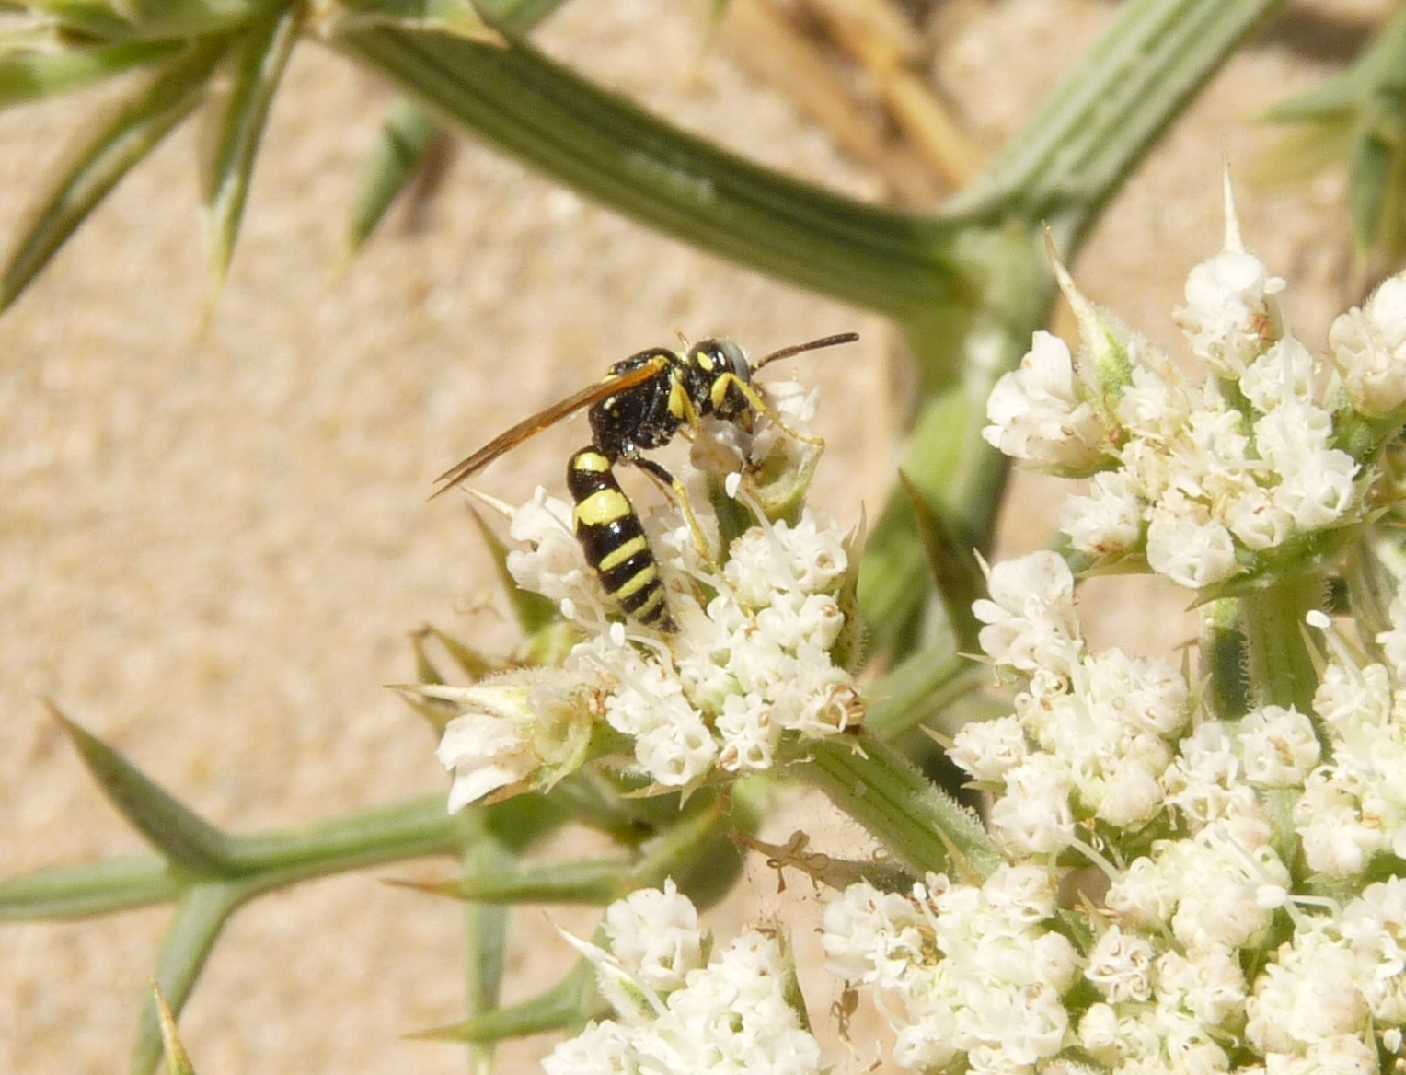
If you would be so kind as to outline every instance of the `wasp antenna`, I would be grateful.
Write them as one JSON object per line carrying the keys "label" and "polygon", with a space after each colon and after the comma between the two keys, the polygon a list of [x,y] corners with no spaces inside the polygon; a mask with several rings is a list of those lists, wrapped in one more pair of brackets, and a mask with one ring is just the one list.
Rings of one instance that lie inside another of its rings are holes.
{"label": "wasp antenna", "polygon": [[860,336],[855,332],[846,332],[825,337],[783,348],[765,355],[751,367],[753,373],[772,362],[806,352],[857,341]]}

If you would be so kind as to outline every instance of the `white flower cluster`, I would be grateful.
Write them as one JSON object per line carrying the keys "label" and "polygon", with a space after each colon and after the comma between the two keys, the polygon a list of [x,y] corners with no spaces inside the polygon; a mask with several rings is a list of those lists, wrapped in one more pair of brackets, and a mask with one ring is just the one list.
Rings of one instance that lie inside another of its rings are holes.
{"label": "white flower cluster", "polygon": [[[547,596],[587,636],[573,646],[558,674],[531,669],[476,689],[509,695],[508,702],[490,707],[462,688],[428,692],[465,703],[466,712],[449,723],[440,750],[441,761],[456,773],[451,809],[540,773],[545,765],[563,773],[579,754],[580,730],[598,719],[632,741],[634,763],[659,788],[687,788],[717,769],[729,772],[768,769],[776,763],[783,736],[814,739],[843,731],[861,717],[860,700],[853,678],[831,657],[847,621],[840,598],[851,577],[846,534],[804,509],[795,524],[769,521],[734,473],[727,483],[761,521],[734,539],[721,566],[709,561],[677,509],[655,509],[642,519],[678,631],[666,636],[620,620],[572,532],[570,505],[541,491],[512,513],[511,534],[521,546],[508,554],[507,565],[519,587]],[[815,410],[813,396],[786,389],[773,393],[778,411],[792,428],[806,423]],[[704,473],[689,467],[686,478],[708,542],[716,546],[716,524],[708,513]],[[694,451],[733,459],[734,427],[719,422],[716,440]],[[763,424],[752,451],[783,442]]]}
{"label": "white flower cluster", "polygon": [[1072,573],[1057,553],[1042,552],[997,565],[989,574],[990,600],[977,601],[973,612],[984,622],[979,641],[994,662],[1027,675],[1027,688],[1016,695],[1014,715],[997,720],[967,724],[956,737],[951,759],[987,787],[999,792],[989,816],[989,830],[1005,850],[1018,856],[1054,853],[1072,845],[1076,838],[1076,816],[1095,819],[1120,829],[1143,826],[1165,805],[1160,779],[1175,755],[1174,743],[1190,719],[1189,690],[1180,672],[1163,662],[1129,657],[1116,649],[1095,655],[1087,654],[1074,608]]}
{"label": "white flower cluster", "polygon": [[1046,926],[1056,909],[1056,887],[1050,871],[1031,865],[1000,868],[981,886],[954,883],[943,875],[930,875],[907,896],[883,892],[864,881],[849,886],[825,907],[822,940],[832,973],[876,990],[897,1034],[894,1057],[902,1067],[923,1071],[943,1069],[964,1055],[971,1072],[1002,1073],[1028,1069],[1065,1048],[1069,1017],[1062,998],[1078,978],[1078,956],[1071,941]]}
{"label": "white flower cluster", "polygon": [[547,1075],[751,1075],[819,1075],[823,1068],[820,1048],[791,999],[792,970],[780,939],[757,930],[745,932],[709,960],[707,939],[700,934],[695,907],[667,880],[661,890],[639,890],[608,908],[604,925],[606,948],[569,938],[594,964],[602,993],[613,1006],[617,1019],[590,1024],[578,1036],[558,1046],[542,1063]]}
{"label": "white flower cluster", "polygon": [[[980,887],[931,878],[907,896],[854,884],[826,907],[824,942],[833,972],[875,990],[896,1031],[895,1060],[909,1070],[1087,1072],[1089,1060],[1115,1075],[1240,1072],[1268,1075],[1376,1072],[1378,1048],[1397,1051],[1406,1025],[1406,877],[1366,886],[1365,871],[1383,856],[1406,853],[1406,598],[1391,605],[1392,628],[1373,639],[1386,662],[1368,663],[1320,612],[1311,617],[1329,649],[1311,713],[1263,704],[1234,722],[1212,719],[1177,668],[1112,651],[1088,653],[1075,609],[1073,577],[1059,555],[1041,551],[989,570],[989,599],[976,603],[982,648],[997,666],[1022,677],[1012,715],[959,730],[949,756],[993,795],[987,828],[1012,860]],[[1344,883],[1342,900],[1297,894],[1278,830],[1291,814],[1308,872]],[[1098,906],[1078,899],[1057,919],[1053,892],[1080,857],[1109,875]]]}
{"label": "white flower cluster", "polygon": [[1000,378],[988,401],[986,439],[1007,455],[1053,474],[1092,477],[1088,492],[1067,500],[1060,523],[1073,546],[1100,562],[1141,554],[1151,569],[1186,587],[1203,588],[1259,566],[1271,549],[1359,518],[1372,473],[1342,447],[1344,424],[1397,414],[1406,403],[1406,274],[1385,282],[1366,304],[1340,316],[1330,330],[1328,355],[1317,357],[1284,328],[1277,297],[1284,284],[1242,247],[1228,190],[1226,249],[1191,270],[1177,319],[1192,351],[1213,373],[1202,383],[1191,382],[1172,361],[1087,302],[1059,267],[1057,273],[1079,318],[1084,347],[1077,359],[1060,339],[1039,331],[1019,369]]}
{"label": "white flower cluster", "polygon": [[1336,644],[1313,701],[1326,739],[1327,758],[1307,773],[1295,809],[1295,821],[1309,866],[1322,874],[1341,877],[1363,873],[1371,856],[1384,851],[1406,860],[1406,700],[1406,601],[1399,597],[1390,606],[1391,629],[1377,635],[1388,664],[1360,662],[1346,644],[1329,636]]}

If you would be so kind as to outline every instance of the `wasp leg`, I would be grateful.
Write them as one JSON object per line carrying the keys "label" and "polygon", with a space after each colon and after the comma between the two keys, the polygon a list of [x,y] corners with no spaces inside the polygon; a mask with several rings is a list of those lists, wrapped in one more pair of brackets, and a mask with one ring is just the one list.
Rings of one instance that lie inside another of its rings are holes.
{"label": "wasp leg", "polygon": [[714,408],[718,409],[726,398],[728,390],[733,387],[737,389],[753,410],[765,416],[794,440],[817,447],[824,447],[824,438],[803,434],[789,426],[771,406],[767,404],[756,389],[732,373],[724,373],[715,380],[710,389],[710,396]]}
{"label": "wasp leg", "polygon": [[660,483],[679,505],[689,526],[695,545],[706,562],[715,567],[719,566],[713,556],[710,544],[692,505],[691,499],[683,483],[662,466],[653,460],[640,456],[626,456],[621,459],[643,470]]}

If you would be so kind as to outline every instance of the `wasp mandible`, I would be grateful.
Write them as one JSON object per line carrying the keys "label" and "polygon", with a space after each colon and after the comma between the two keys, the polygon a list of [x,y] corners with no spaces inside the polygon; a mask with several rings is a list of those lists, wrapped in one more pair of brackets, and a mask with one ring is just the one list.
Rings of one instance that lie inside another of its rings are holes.
{"label": "wasp mandible", "polygon": [[570,456],[566,481],[574,503],[573,528],[586,557],[612,599],[636,621],[669,633],[676,630],[656,564],[636,511],[615,478],[616,464],[637,466],[673,490],[695,534],[701,533],[682,484],[666,468],[641,453],[667,445],[683,427],[696,432],[703,417],[710,416],[749,428],[757,414],[767,416],[793,437],[809,440],[786,427],[753,385],[753,375],[769,363],[794,355],[857,340],[857,333],[847,332],[772,351],[753,364],[742,347],[731,340],[709,338],[680,352],[660,347],[641,351],[613,365],[604,379],[523,420],[440,475],[432,498],[449,490],[519,444],[582,408],[587,408],[593,441]]}

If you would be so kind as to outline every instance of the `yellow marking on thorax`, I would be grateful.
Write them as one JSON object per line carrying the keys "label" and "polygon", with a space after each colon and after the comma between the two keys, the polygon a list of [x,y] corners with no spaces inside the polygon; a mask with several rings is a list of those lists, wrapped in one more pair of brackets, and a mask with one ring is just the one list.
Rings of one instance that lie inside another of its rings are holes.
{"label": "yellow marking on thorax", "polygon": [[592,452],[585,452],[576,456],[572,464],[574,469],[595,472],[604,472],[611,470],[611,463],[607,458],[600,454]]}
{"label": "yellow marking on thorax", "polygon": [[573,511],[577,525],[595,526],[605,525],[631,514],[630,503],[621,491],[613,489],[598,490],[578,504]]}
{"label": "yellow marking on thorax", "polygon": [[671,383],[670,393],[668,399],[668,409],[671,415],[677,419],[684,420],[687,404],[684,387],[681,381],[674,378]]}
{"label": "yellow marking on thorax", "polygon": [[700,351],[696,356],[697,364],[705,371],[711,372],[714,367],[714,359],[706,352]]}
{"label": "yellow marking on thorax", "polygon": [[618,589],[612,592],[611,596],[617,600],[623,601],[637,593],[657,579],[657,568],[651,563],[636,573]]}
{"label": "yellow marking on thorax", "polygon": [[629,540],[605,556],[597,566],[599,571],[608,572],[627,561],[633,556],[648,548],[647,539],[642,535]]}

